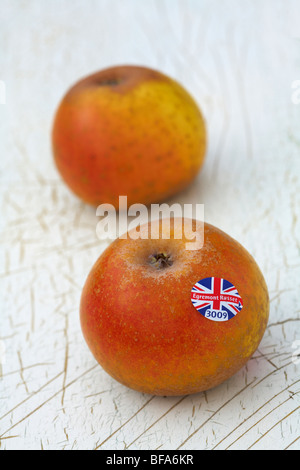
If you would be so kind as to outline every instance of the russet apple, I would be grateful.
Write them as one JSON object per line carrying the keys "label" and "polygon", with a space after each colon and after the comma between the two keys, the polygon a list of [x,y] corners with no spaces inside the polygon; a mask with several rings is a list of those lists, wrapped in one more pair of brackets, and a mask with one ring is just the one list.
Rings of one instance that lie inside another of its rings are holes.
{"label": "russet apple", "polygon": [[[185,395],[209,389],[221,383],[233,375],[247,362],[259,345],[267,324],[269,312],[269,298],[266,284],[262,274],[254,259],[239,243],[217,228],[204,223],[204,243],[202,249],[186,250],[186,238],[178,239],[173,235],[177,226],[184,223],[185,219],[176,218],[171,225],[170,239],[165,239],[162,230],[159,239],[132,239],[129,232],[127,239],[118,239],[111,243],[96,262],[87,278],[82,293],[80,311],[82,331],[89,348],[100,365],[115,379],[133,389],[155,395]],[[141,235],[152,225],[162,223],[157,221],[141,226]],[[192,227],[197,227],[194,219]]]}
{"label": "russet apple", "polygon": [[56,112],[52,133],[52,144],[55,162],[62,177],[71,190],[84,201],[93,205],[109,203],[118,209],[118,196],[123,195],[128,196],[128,204],[139,203],[148,204],[161,201],[186,187],[197,174],[203,163],[206,145],[206,135],[205,124],[200,110],[193,98],[179,83],[160,72],[144,67],[126,65],[108,68],[91,75],[79,81],[64,96]]}

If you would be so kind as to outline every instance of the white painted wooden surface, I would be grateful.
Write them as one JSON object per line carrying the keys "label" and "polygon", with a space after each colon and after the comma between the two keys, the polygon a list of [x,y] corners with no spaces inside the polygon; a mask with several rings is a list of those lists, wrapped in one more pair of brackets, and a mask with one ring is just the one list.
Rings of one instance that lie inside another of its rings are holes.
{"label": "white painted wooden surface", "polygon": [[[300,106],[295,81],[300,79],[300,7],[298,1],[160,0],[50,0],[1,0],[0,79],[7,93],[0,106],[1,202],[0,438],[1,449],[273,449],[300,449],[300,421],[299,417],[300,365],[296,355],[300,353],[299,306],[300,278],[300,183]],[[83,340],[79,326],[78,307],[82,286],[92,265],[106,245],[96,238],[96,212],[76,199],[64,185],[53,164],[50,147],[50,131],[55,108],[68,87],[81,77],[106,66],[125,63],[149,65],[169,74],[184,84],[202,107],[208,125],[209,147],[205,165],[196,182],[184,193],[176,196],[172,201],[205,203],[205,220],[216,225],[241,242],[254,256],[261,267],[269,287],[271,301],[270,322],[259,349],[244,368],[227,382],[208,392],[186,397],[167,398],[144,395],[130,390],[111,379],[95,362]]]}

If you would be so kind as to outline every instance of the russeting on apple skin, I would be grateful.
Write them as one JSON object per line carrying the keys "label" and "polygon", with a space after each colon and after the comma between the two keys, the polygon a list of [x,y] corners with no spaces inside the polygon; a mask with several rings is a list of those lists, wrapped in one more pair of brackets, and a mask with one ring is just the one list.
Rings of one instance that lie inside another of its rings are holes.
{"label": "russeting on apple skin", "polygon": [[[156,395],[185,395],[207,390],[225,381],[243,367],[258,347],[266,328],[269,312],[269,298],[266,284],[260,269],[251,255],[236,241],[224,232],[209,224],[204,223],[204,246],[199,250],[186,250],[186,239],[176,239],[173,234],[176,227],[186,219],[174,219],[170,239],[164,239],[163,232],[159,239],[118,239],[111,243],[92,268],[83,287],[80,309],[81,326],[86,342],[97,361],[114,379],[135,390]],[[161,222],[151,222],[141,227],[141,233],[150,227]]]}
{"label": "russeting on apple skin", "polygon": [[112,204],[118,209],[119,195],[127,196],[128,204],[141,203],[147,205],[161,201],[183,189],[195,178],[204,161],[206,145],[206,131],[203,116],[194,99],[178,82],[158,71],[144,67],[129,65],[123,65],[102,70],[78,81],[65,95],[61,101],[55,114],[52,132],[52,147],[56,165],[64,181],[73,192],[84,201],[95,206],[104,203]]}

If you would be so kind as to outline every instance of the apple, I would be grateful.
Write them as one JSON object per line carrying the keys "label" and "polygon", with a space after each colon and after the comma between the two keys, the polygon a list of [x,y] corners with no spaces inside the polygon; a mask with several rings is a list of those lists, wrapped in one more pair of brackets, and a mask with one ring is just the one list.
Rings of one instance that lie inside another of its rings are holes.
{"label": "apple", "polygon": [[[179,240],[174,235],[177,226],[185,224],[186,219],[174,218],[168,239],[161,234],[159,239],[144,238],[132,239],[129,232],[126,239],[117,239],[108,246],[91,269],[82,291],[80,310],[81,327],[86,342],[97,361],[113,378],[132,389],[155,395],[185,395],[207,390],[225,381],[243,367],[257,348],[266,328],[269,312],[269,300],[267,287],[261,271],[252,256],[238,242],[214,226],[204,223],[204,243],[202,249],[186,250],[186,234]],[[161,220],[140,226],[140,234],[144,233],[155,224],[161,224]],[[200,229],[193,219],[194,232]]]}
{"label": "apple", "polygon": [[118,210],[118,195],[127,195],[129,204],[140,203],[147,205],[154,202],[158,202],[185,188],[197,174],[203,163],[206,146],[206,133],[204,120],[198,105],[186,90],[178,83],[164,74],[146,67],[125,65],[108,68],[93,74],[79,81],[66,94],[60,103],[55,115],[52,132],[52,145],[55,162],[60,173],[65,182],[74,193],[85,202],[95,206],[104,203],[112,204]]}

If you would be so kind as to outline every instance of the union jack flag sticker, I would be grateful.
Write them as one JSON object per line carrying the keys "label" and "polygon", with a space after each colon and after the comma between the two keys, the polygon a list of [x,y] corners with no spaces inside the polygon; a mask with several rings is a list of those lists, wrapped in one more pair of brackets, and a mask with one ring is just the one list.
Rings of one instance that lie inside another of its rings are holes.
{"label": "union jack flag sticker", "polygon": [[236,288],[232,283],[222,278],[214,277],[208,277],[197,282],[193,287],[191,291],[191,300],[193,305],[200,314],[213,321],[228,321],[237,315],[243,309],[243,301]]}

